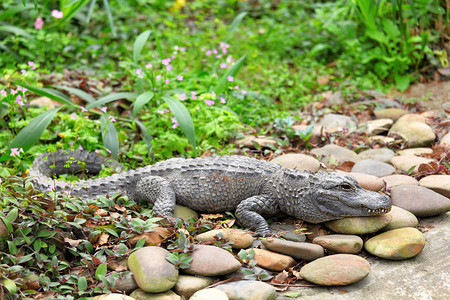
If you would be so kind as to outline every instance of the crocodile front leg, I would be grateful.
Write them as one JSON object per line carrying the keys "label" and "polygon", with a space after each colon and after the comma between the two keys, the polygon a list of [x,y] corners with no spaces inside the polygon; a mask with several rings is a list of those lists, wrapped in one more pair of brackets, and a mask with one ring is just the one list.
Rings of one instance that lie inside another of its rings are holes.
{"label": "crocodile front leg", "polygon": [[266,195],[258,195],[246,199],[239,203],[236,210],[236,216],[239,222],[243,224],[247,228],[253,230],[259,234],[270,234],[271,232],[267,222],[260,214],[271,215],[275,214],[279,212],[279,207],[277,202],[270,197]]}
{"label": "crocodile front leg", "polygon": [[157,176],[149,176],[143,178],[137,182],[134,193],[133,197],[136,202],[145,201],[154,204],[153,209],[154,213],[170,220],[173,218],[174,209],[176,201],[175,193],[169,182],[165,179],[161,177]]}

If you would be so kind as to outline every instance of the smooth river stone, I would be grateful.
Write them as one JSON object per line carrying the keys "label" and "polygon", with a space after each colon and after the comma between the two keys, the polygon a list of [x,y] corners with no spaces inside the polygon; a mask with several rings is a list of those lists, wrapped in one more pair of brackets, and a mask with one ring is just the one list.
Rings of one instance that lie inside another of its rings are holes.
{"label": "smooth river stone", "polygon": [[[135,298],[123,294],[115,293],[108,293],[110,294],[105,294],[96,296],[91,299],[93,300],[135,300]],[[48,297],[47,299],[49,299]]]}
{"label": "smooth river stone", "polygon": [[320,162],[316,159],[310,156],[298,153],[290,153],[281,155],[270,161],[273,163],[277,163],[285,167],[302,171],[304,170],[308,170],[313,172],[317,172],[320,168]]}
{"label": "smooth river stone", "polygon": [[323,147],[319,148],[311,149],[311,153],[321,157],[321,161],[327,165],[339,165],[346,161],[356,162],[360,160],[359,156],[353,151],[343,147],[332,144],[328,144]]}
{"label": "smooth river stone", "polygon": [[404,185],[419,185],[418,181],[414,178],[410,176],[401,174],[392,174],[394,175],[385,176],[381,178],[385,181],[386,185],[386,189],[391,189],[392,187]]}
{"label": "smooth river stone", "polygon": [[283,254],[288,255],[296,259],[311,261],[324,256],[324,251],[321,246],[303,242],[296,242],[284,240],[276,238],[267,238],[261,240],[262,244],[270,250],[279,253]]}
{"label": "smooth river stone", "polygon": [[191,300],[227,300],[229,299],[227,295],[222,290],[215,288],[206,288],[208,289],[203,289],[198,291],[192,295],[193,296],[188,299]]}
{"label": "smooth river stone", "polygon": [[326,222],[325,226],[331,230],[337,233],[346,234],[354,234],[358,235],[374,233],[378,231],[384,227],[388,225],[391,220],[391,216],[387,214],[383,214],[383,215],[363,217],[349,217],[337,220]]}
{"label": "smooth river stone", "polygon": [[215,230],[211,230],[200,234],[195,237],[196,240],[203,242],[214,241],[214,237],[221,233],[222,233],[223,237],[229,239],[229,241],[233,243],[231,248],[238,249],[247,248],[251,246],[254,240],[251,234],[246,231],[237,229],[219,229]]}
{"label": "smooth river stone", "polygon": [[406,114],[397,120],[394,124],[389,131],[388,136],[399,136],[404,139],[408,146],[408,148],[413,148],[427,146],[433,142],[436,138],[435,134],[433,130],[430,126],[426,124],[426,120],[423,116],[415,114]]}
{"label": "smooth river stone", "polygon": [[349,254],[337,254],[335,255],[325,256],[307,264],[300,269],[300,276],[306,280],[319,285],[328,286],[337,286],[348,285],[362,280],[370,273],[371,269],[370,263],[360,256]]}
{"label": "smooth river stone", "polygon": [[366,159],[360,161],[356,163],[355,164],[352,169],[352,172],[357,173],[361,173],[371,175],[378,177],[381,177],[390,175],[394,173],[395,172],[395,168],[391,165],[377,160],[370,159]]}
{"label": "smooth river stone", "polygon": [[194,249],[191,254],[192,260],[190,264],[192,268],[184,269],[184,272],[192,275],[211,276],[217,276],[226,274],[234,272],[241,268],[241,264],[230,252],[218,247],[206,245],[196,245]]}
{"label": "smooth river stone", "polygon": [[401,228],[388,231],[375,236],[366,241],[364,246],[367,251],[372,254],[379,257],[391,260],[402,260],[411,258],[419,254],[424,248],[426,241],[425,237],[419,230],[409,227]]}
{"label": "smooth river stone", "polygon": [[377,135],[382,133],[387,132],[392,125],[393,124],[393,120],[389,119],[377,119],[375,120],[371,120],[366,123],[366,127],[365,132],[369,136]]}
{"label": "smooth river stone", "polygon": [[387,148],[380,148],[376,149],[370,149],[363,151],[358,154],[359,157],[364,160],[366,159],[370,159],[380,161],[385,163],[389,163],[390,161],[395,155],[394,151],[391,150]]}
{"label": "smooth river stone", "polygon": [[413,156],[419,156],[423,154],[432,154],[433,152],[434,151],[430,148],[408,148],[410,149],[406,149],[397,151],[397,154],[400,156],[406,155]]}
{"label": "smooth river stone", "polygon": [[391,216],[391,221],[387,226],[382,229],[382,231],[386,231],[400,228],[409,227],[417,227],[418,225],[418,220],[415,215],[408,211],[399,207],[393,205],[390,212],[387,214]]}
{"label": "smooth river stone", "polygon": [[176,284],[178,277],[178,271],[173,264],[166,260],[169,253],[168,251],[160,247],[154,246],[147,246],[149,247],[144,247],[132,253],[128,259],[128,267],[133,274],[137,284],[143,291],[153,293],[161,293],[169,290]]}
{"label": "smooth river stone", "polygon": [[275,299],[276,295],[276,291],[274,287],[266,283],[260,281],[246,280],[241,280],[227,283],[219,285],[214,287],[222,291],[227,295],[229,299],[256,300],[271,300]]}
{"label": "smooth river stone", "polygon": [[419,181],[419,185],[425,187],[434,191],[448,198],[450,198],[450,175],[430,175],[423,178]]}
{"label": "smooth river stone", "polygon": [[328,250],[338,253],[356,254],[360,252],[363,246],[363,240],[359,236],[353,235],[333,234],[331,235],[321,236],[314,238],[313,243],[321,246]]}
{"label": "smooth river stone", "polygon": [[181,297],[171,290],[167,291],[163,293],[149,293],[144,291],[140,289],[135,289],[129,296],[133,298],[131,299],[148,300],[181,300]]}
{"label": "smooth river stone", "polygon": [[450,199],[425,187],[410,185],[406,185],[402,186],[398,186],[391,189],[391,197],[394,205],[402,208],[412,213],[418,217],[430,217],[445,213],[450,211]]}
{"label": "smooth river stone", "polygon": [[256,261],[258,266],[265,268],[272,271],[281,271],[290,267],[296,264],[295,260],[290,256],[277,253],[267,250],[254,248],[246,250],[248,254],[250,250],[254,250],[255,255],[253,256]]}
{"label": "smooth river stone", "polygon": [[391,159],[391,162],[393,166],[397,169],[405,172],[409,172],[410,169],[414,168],[412,173],[417,173],[418,171],[418,167],[422,164],[427,164],[436,160],[434,160],[430,158],[426,158],[415,156],[405,155],[401,155],[403,156],[397,156]]}
{"label": "smooth river stone", "polygon": [[198,218],[199,216],[197,212],[188,207],[176,204],[174,210],[174,216],[175,218],[179,218],[186,221],[187,220],[191,218],[199,219]]}
{"label": "smooth river stone", "polygon": [[202,277],[190,275],[179,275],[178,280],[176,284],[173,289],[177,294],[188,298],[198,291],[207,287],[213,282],[213,278],[209,277]]}
{"label": "smooth river stone", "polygon": [[401,117],[402,116],[408,114],[408,111],[398,108],[385,108],[387,109],[383,109],[375,110],[374,113],[377,119],[385,119],[385,118],[394,120],[395,121]]}
{"label": "smooth river stone", "polygon": [[383,180],[376,176],[367,174],[353,172],[347,174],[347,175],[353,176],[362,188],[373,191],[378,191],[382,189],[384,187],[385,183]]}

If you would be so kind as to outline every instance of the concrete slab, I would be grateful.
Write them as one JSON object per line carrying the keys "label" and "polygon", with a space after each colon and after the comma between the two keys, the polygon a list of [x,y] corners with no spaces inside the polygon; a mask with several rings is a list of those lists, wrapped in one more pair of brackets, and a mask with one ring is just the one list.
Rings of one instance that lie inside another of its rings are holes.
{"label": "concrete slab", "polygon": [[[372,268],[371,273],[362,281],[348,286],[328,288],[324,287],[310,288],[289,288],[288,292],[301,292],[300,299],[337,299],[390,299],[401,300],[418,299],[422,300],[433,299],[450,300],[450,212],[436,217],[422,219],[419,225],[427,230],[424,234],[427,240],[427,244],[421,253],[413,259],[402,261],[390,261],[375,257],[369,254],[367,258],[371,264]],[[280,300],[294,299],[285,296],[280,292],[275,299]]]}

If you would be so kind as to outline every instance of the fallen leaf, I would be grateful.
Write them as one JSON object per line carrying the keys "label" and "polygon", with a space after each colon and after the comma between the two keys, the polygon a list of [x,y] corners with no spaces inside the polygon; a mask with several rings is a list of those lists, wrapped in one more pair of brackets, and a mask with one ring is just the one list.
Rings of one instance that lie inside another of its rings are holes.
{"label": "fallen leaf", "polygon": [[287,279],[289,275],[289,273],[285,270],[284,270],[281,272],[273,278],[272,278],[271,282],[280,283],[286,283]]}
{"label": "fallen leaf", "polygon": [[201,217],[206,220],[212,220],[216,219],[224,217],[223,216],[223,214],[201,214]]}
{"label": "fallen leaf", "polygon": [[98,215],[102,217],[105,217],[109,214],[108,213],[106,210],[102,209],[97,209],[94,213],[94,215]]}
{"label": "fallen leaf", "polygon": [[84,240],[78,239],[79,240],[74,240],[69,238],[65,238],[64,236],[64,242],[69,244],[72,247],[76,247]]}

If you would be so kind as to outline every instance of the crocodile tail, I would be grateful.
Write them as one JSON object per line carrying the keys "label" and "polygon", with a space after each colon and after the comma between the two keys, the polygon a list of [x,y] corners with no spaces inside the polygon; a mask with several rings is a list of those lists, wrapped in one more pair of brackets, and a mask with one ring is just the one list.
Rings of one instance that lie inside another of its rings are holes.
{"label": "crocodile tail", "polygon": [[103,166],[110,167],[119,172],[123,169],[123,165],[119,164],[118,162],[97,154],[77,149],[78,150],[60,150],[50,153],[44,153],[38,156],[34,161],[32,166],[29,171],[29,175],[32,179],[36,188],[42,192],[51,190],[60,191],[66,191],[78,196],[85,198],[113,194],[118,191],[125,191],[127,182],[133,179],[132,172],[126,172],[103,178],[83,180],[72,183],[54,179],[55,175],[66,174],[73,174],[87,170],[89,174],[98,174],[101,170]]}

